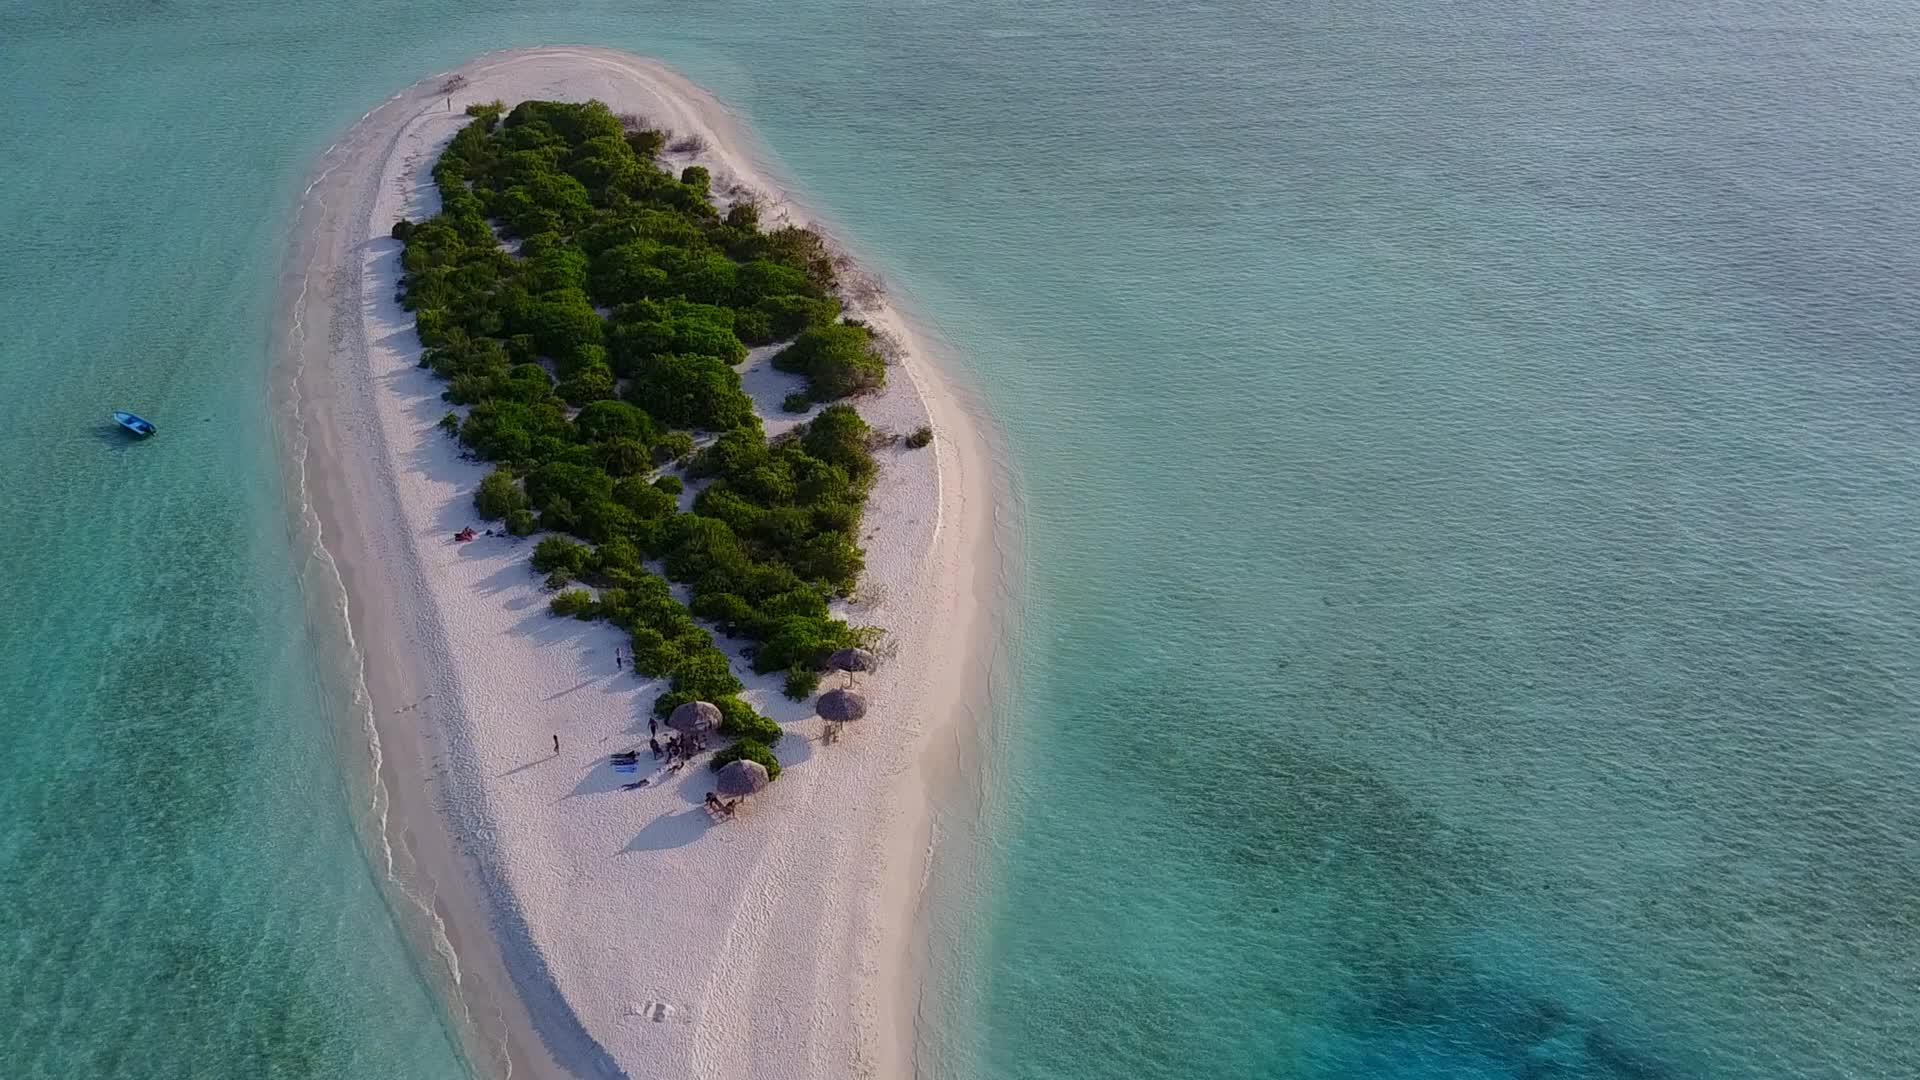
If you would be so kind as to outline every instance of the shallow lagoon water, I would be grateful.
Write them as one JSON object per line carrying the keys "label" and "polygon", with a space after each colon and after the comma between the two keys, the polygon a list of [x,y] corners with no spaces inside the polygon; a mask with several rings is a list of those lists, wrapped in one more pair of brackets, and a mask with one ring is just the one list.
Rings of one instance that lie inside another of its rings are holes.
{"label": "shallow lagoon water", "polygon": [[[956,1077],[1895,1076],[1920,1072],[1913,1024],[1920,683],[1920,458],[1911,392],[1920,233],[1910,10],[1782,4],[1308,5],[583,5],[557,15],[505,4],[64,7],[31,0],[0,9],[0,252],[0,503],[11,511],[0,584],[1,672],[0,904],[0,1054],[21,1076],[460,1076],[465,1067],[356,843],[348,709],[300,590],[303,544],[286,511],[263,359],[284,227],[309,161],[361,112],[400,87],[484,49],[568,40],[626,47],[671,61],[746,113],[785,171],[942,333],[1004,432],[1018,493],[1019,564],[982,829],[954,832],[985,884],[945,905],[933,947],[943,985],[924,1010],[928,1073]],[[104,425],[116,405],[158,420],[161,438],[130,446]]]}

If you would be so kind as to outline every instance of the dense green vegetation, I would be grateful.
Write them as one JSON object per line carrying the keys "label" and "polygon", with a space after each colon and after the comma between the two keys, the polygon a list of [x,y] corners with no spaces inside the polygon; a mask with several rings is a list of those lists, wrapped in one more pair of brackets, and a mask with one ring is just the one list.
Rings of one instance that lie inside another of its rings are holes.
{"label": "dense green vegetation", "polygon": [[768,770],[769,780],[777,779],[781,770],[781,765],[769,747],[764,743],[752,738],[743,738],[715,753],[711,761],[711,768],[716,771],[734,760],[745,759],[757,762]]}
{"label": "dense green vegetation", "polygon": [[[832,403],[790,436],[769,442],[735,369],[751,346],[787,341],[774,366],[805,377],[807,389],[788,405],[829,402],[883,385],[886,367],[867,326],[842,320],[834,259],[817,233],[789,226],[765,231],[751,202],[716,210],[706,169],[691,166],[675,176],[654,161],[667,135],[625,125],[600,103],[525,102],[507,113],[499,103],[478,107],[433,168],[443,210],[429,221],[396,223],[392,234],[404,242],[402,296],[426,348],[421,362],[446,380],[445,400],[468,409],[442,421],[473,453],[497,465],[475,493],[475,510],[519,536],[546,529],[531,562],[556,591],[554,614],[611,621],[630,633],[635,670],[670,682],[654,706],[662,716],[689,699],[714,702],[724,713],[723,731],[743,738],[726,752],[779,769],[768,747],[781,731],[738,697],[742,685],[698,617],[751,641],[754,672],[786,671],[786,691],[797,698],[813,692],[826,654],[870,636],[827,613],[829,600],[852,589],[864,566],[856,530],[875,471],[871,430],[850,406]],[[672,468],[705,483],[686,512],[679,508],[684,483]],[[682,605],[648,561],[690,589],[691,605]]]}
{"label": "dense green vegetation", "polygon": [[780,370],[803,375],[808,379],[808,394],[815,401],[831,400],[864,390],[876,388],[884,382],[885,372],[884,360],[876,353],[871,330],[859,323],[842,322],[807,326],[793,342],[774,357],[774,366]]}

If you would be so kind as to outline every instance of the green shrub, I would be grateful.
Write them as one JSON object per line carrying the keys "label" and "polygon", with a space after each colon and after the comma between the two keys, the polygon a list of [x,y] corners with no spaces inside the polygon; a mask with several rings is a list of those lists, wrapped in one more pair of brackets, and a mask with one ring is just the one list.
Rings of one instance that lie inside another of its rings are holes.
{"label": "green shrub", "polygon": [[517,333],[505,338],[506,355],[510,364],[523,364],[535,362],[540,358],[534,335],[530,333]]}
{"label": "green shrub", "polygon": [[631,439],[650,444],[661,438],[661,432],[653,417],[631,404],[616,400],[605,400],[594,402],[582,408],[572,421],[575,432],[582,442],[598,442],[619,438]]}
{"label": "green shrub", "polygon": [[611,369],[603,364],[585,366],[576,371],[556,388],[556,393],[570,405],[582,407],[598,401],[615,399],[616,385]]}
{"label": "green shrub", "polygon": [[752,470],[767,461],[769,455],[765,439],[759,430],[752,428],[740,428],[724,433],[695,457],[688,470],[690,475],[697,477],[720,475],[734,476]]}
{"label": "green shrub", "polygon": [[668,576],[676,580],[695,580],[709,573],[736,573],[744,569],[749,560],[745,550],[732,530],[725,522],[696,514],[681,514],[669,521],[669,532],[660,539],[666,548],[665,559]]}
{"label": "green shrub", "polygon": [[[600,259],[615,249],[635,245],[623,258],[632,266],[650,265],[669,248],[698,248],[707,245],[704,224],[677,212],[633,201],[622,192],[619,198],[611,199],[608,211],[578,235],[577,240],[592,261],[590,282],[599,271]],[[664,173],[657,170],[643,170],[643,174],[665,183]]]}
{"label": "green shrub", "polygon": [[742,390],[740,374],[719,357],[658,353],[639,362],[633,371],[633,381],[628,390],[628,399],[660,421],[672,427],[725,431],[747,422],[754,416],[752,401]]}
{"label": "green shrub", "polygon": [[736,336],[744,343],[750,346],[756,346],[770,344],[776,340],[772,318],[765,311],[749,308],[735,309],[734,315]]}
{"label": "green shrub", "polygon": [[581,519],[572,502],[564,498],[553,498],[539,512],[540,527],[550,531],[570,533],[579,530]]}
{"label": "green shrub", "polygon": [[783,692],[789,699],[797,701],[804,700],[815,692],[821,680],[820,672],[812,668],[803,666],[795,666],[788,669],[785,676]]}
{"label": "green shrub", "polygon": [[654,487],[668,494],[676,497],[682,494],[684,490],[684,482],[680,477],[671,475],[664,475],[657,478],[652,482]]}
{"label": "green shrub", "polygon": [[689,608],[694,614],[717,624],[726,634],[758,637],[763,620],[756,609],[745,599],[733,593],[715,591],[711,588],[698,591]]}
{"label": "green shrub", "polygon": [[763,741],[751,738],[743,738],[716,752],[710,766],[716,771],[735,760],[750,760],[765,766],[770,781],[777,778],[782,768],[770,747]]}
{"label": "green shrub", "polygon": [[521,321],[525,333],[529,334],[539,355],[554,357],[566,356],[583,346],[600,346],[606,338],[605,322],[582,290],[575,288],[550,293],[530,306]]}
{"label": "green shrub", "polygon": [[812,406],[812,399],[806,391],[797,391],[784,396],[781,407],[787,412],[800,413],[806,412]]}
{"label": "green shrub", "polygon": [[853,408],[842,404],[835,404],[827,407],[801,430],[799,441],[807,453],[820,460],[844,469],[854,485],[863,487],[870,482],[876,470],[876,465],[868,446],[873,432]]}
{"label": "green shrub", "polygon": [[710,646],[685,658],[672,672],[674,690],[691,694],[697,699],[712,701],[735,695],[744,688],[737,676],[733,675],[728,657],[717,648]]}
{"label": "green shrub", "polygon": [[[578,512],[598,502],[610,500],[614,479],[603,469],[591,465],[560,461],[554,461],[542,465],[527,474],[524,485],[527,497],[533,508],[571,520],[578,520]],[[565,512],[560,511],[563,503],[566,508]]]}
{"label": "green shrub", "polygon": [[628,133],[626,141],[636,156],[643,159],[650,159],[656,156],[664,147],[666,140],[666,133],[656,130],[641,130]]}
{"label": "green shrub", "polygon": [[631,534],[641,519],[631,510],[609,497],[596,500],[574,508],[570,530],[576,534],[598,543]]}
{"label": "green shrub", "polygon": [[591,263],[588,281],[590,294],[599,302],[610,305],[626,304],[666,294],[669,283],[668,273],[654,263],[663,249],[659,243],[649,240],[637,240],[630,243],[618,245],[601,252]]}
{"label": "green shrub", "polygon": [[757,259],[740,265],[737,277],[737,299],[740,304],[755,304],[764,298],[792,296],[818,299],[818,293],[804,272],[793,267],[766,259]]}
{"label": "green shrub", "polygon": [[642,553],[632,541],[623,537],[617,537],[602,544],[594,550],[592,561],[593,570],[599,577],[628,576],[634,578],[633,587],[613,590],[619,594],[618,601],[604,597],[610,609],[618,609],[626,603],[638,603],[640,585],[659,585],[655,596],[669,595],[660,579],[645,574],[642,564]]}
{"label": "green shrub", "polygon": [[775,619],[766,637],[754,655],[753,668],[759,673],[800,668],[817,671],[833,651],[862,644],[859,631],[842,621],[822,615],[789,615]]}
{"label": "green shrub", "polygon": [[773,357],[775,369],[804,375],[808,381],[808,392],[815,401],[827,401],[885,385],[885,362],[872,348],[871,333],[864,327],[846,323],[807,328],[786,348]]}
{"label": "green shrub", "polygon": [[678,509],[676,495],[660,487],[657,482],[650,482],[641,477],[628,476],[615,483],[613,495],[615,501],[629,510],[640,520],[650,520],[671,515]]}
{"label": "green shrub", "polygon": [[819,234],[808,228],[788,226],[763,234],[758,245],[763,257],[801,270],[817,290],[823,293],[832,291],[838,283],[833,252]]}
{"label": "green shrub", "polygon": [[510,127],[532,126],[552,132],[568,143],[577,144],[599,136],[607,136],[618,139],[624,135],[624,127],[603,102],[572,103],[530,100],[519,103],[507,117],[506,124]]}
{"label": "green shrub", "polygon": [[562,377],[570,377],[589,369],[610,369],[607,350],[603,345],[583,344],[566,354],[554,358],[558,371]]}
{"label": "green shrub", "polygon": [[588,279],[588,258],[583,252],[556,233],[544,233],[526,239],[519,254],[524,261],[519,268],[523,284],[530,292],[538,294],[566,293],[570,297],[576,295],[584,297]]}
{"label": "green shrub", "polygon": [[657,678],[668,674],[681,655],[681,651],[675,641],[649,625],[635,625],[630,627],[630,642],[635,670],[648,677]]}
{"label": "green shrub", "polygon": [[557,405],[543,404],[534,405],[512,401],[488,400],[479,403],[469,412],[461,427],[461,441],[489,460],[504,461],[526,461],[531,454],[536,439],[545,436],[567,437],[570,431],[564,414]]}
{"label": "green shrub", "polygon": [[760,208],[756,202],[749,198],[735,203],[730,207],[724,221],[731,228],[748,234],[757,233],[760,225]]}
{"label": "green shrub", "polygon": [[599,606],[591,592],[585,589],[571,589],[559,593],[552,598],[549,605],[551,613],[558,616],[570,616],[583,620],[593,620],[600,616]]}
{"label": "green shrub", "polygon": [[406,219],[402,219],[395,222],[391,231],[392,238],[405,242],[410,238],[416,227],[414,223]]}
{"label": "green shrub", "polygon": [[457,438],[461,425],[461,418],[457,412],[449,411],[443,417],[437,425],[442,431]]}
{"label": "green shrub", "polygon": [[923,425],[904,440],[907,447],[915,449],[922,448],[930,444],[933,439],[933,432],[930,426]]}
{"label": "green shrub", "polygon": [[632,146],[625,137],[602,135],[583,141],[574,149],[566,165],[567,171],[584,185],[597,201],[604,200],[608,188],[619,188],[633,183],[643,172]]}
{"label": "green shrub", "polygon": [[659,439],[654,446],[654,460],[657,465],[665,465],[685,458],[694,453],[695,443],[691,436],[684,432],[670,432]]}
{"label": "green shrub", "polygon": [[841,307],[837,300],[794,294],[766,296],[755,304],[753,310],[765,316],[768,323],[768,336],[765,343],[795,336],[810,327],[833,325],[840,315]]}
{"label": "green shrub", "polygon": [[754,710],[735,695],[716,702],[724,714],[720,727],[721,733],[737,737],[755,740],[771,745],[780,739],[782,732],[778,724]]}
{"label": "green shrub", "polygon": [[737,364],[746,357],[747,349],[734,332],[735,321],[732,309],[677,297],[664,300],[643,300],[617,308],[608,344],[615,372],[629,375],[639,363],[652,356],[670,353],[718,357],[727,364]]}
{"label": "green shrub", "polygon": [[864,568],[864,554],[847,536],[836,534],[822,534],[811,538],[790,553],[789,561],[793,569],[805,578],[829,582],[844,593],[852,590]]}
{"label": "green shrub", "polygon": [[510,512],[507,516],[507,530],[515,536],[526,536],[532,534],[536,529],[536,518],[530,510],[524,509],[517,509]]}
{"label": "green shrub", "polygon": [[614,439],[594,445],[594,461],[610,476],[623,477],[651,471],[652,467],[651,449],[644,443],[631,439]]}
{"label": "green shrub", "polygon": [[591,563],[592,549],[560,536],[543,538],[536,546],[531,561],[533,567],[537,572],[546,573],[558,571],[577,575]]}
{"label": "green shrub", "polygon": [[526,508],[529,502],[510,471],[497,468],[484,479],[476,490],[474,500],[477,512],[485,519],[494,520],[505,518],[515,512]]}

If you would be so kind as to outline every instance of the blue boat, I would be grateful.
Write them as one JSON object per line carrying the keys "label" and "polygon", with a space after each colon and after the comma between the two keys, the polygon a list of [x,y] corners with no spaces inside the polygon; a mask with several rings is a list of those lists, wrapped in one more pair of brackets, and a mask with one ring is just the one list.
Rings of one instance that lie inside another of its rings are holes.
{"label": "blue boat", "polygon": [[117,424],[139,436],[145,437],[153,434],[158,430],[152,423],[137,415],[126,411],[117,410],[112,413],[113,418]]}

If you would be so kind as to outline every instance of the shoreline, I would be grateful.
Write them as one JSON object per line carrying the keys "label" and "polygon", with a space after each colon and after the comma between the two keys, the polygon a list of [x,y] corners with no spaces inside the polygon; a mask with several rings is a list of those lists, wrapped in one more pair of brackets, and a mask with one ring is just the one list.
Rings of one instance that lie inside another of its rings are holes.
{"label": "shoreline", "polygon": [[[360,667],[370,760],[366,831],[409,930],[475,1062],[500,1075],[874,1076],[912,1075],[924,964],[929,859],[937,843],[935,742],[986,714],[992,600],[1005,592],[994,511],[998,472],[970,403],[930,361],[929,340],[888,303],[848,306],[907,346],[886,391],[854,402],[871,424],[904,434],[917,417],[937,432],[929,450],[888,449],[862,528],[870,565],[851,619],[887,627],[892,660],[862,681],[874,713],[831,748],[819,745],[810,703],[785,702],[768,676],[747,678],[750,699],[787,729],[776,750],[791,767],[741,820],[711,829],[696,821],[699,774],[634,793],[607,788],[603,755],[630,735],[659,684],[607,669],[618,631],[547,616],[538,582],[525,565],[532,545],[499,539],[457,549],[445,542],[487,466],[458,460],[458,447],[431,426],[444,410],[437,378],[413,366],[421,346],[391,295],[398,275],[392,220],[426,216],[437,203],[427,173],[471,101],[593,98],[706,140],[708,150],[664,160],[708,166],[721,192],[738,183],[762,201],[768,219],[816,220],[772,181],[726,107],[663,66],[612,50],[560,47],[492,53],[419,82],[368,113],[323,156],[300,207],[279,324],[303,443],[293,448],[322,559],[344,589],[343,617]],[[804,418],[777,410],[790,377],[771,372],[760,349],[740,369],[772,435]],[[637,1019],[648,1001],[668,1005],[670,1024]],[[566,737],[562,754],[537,754],[550,732]],[[449,114],[441,85],[460,74]],[[962,787],[957,760],[943,778]]]}

